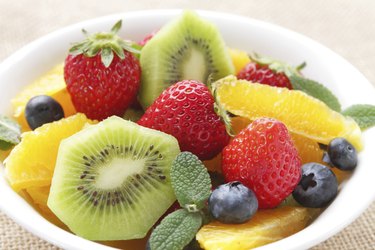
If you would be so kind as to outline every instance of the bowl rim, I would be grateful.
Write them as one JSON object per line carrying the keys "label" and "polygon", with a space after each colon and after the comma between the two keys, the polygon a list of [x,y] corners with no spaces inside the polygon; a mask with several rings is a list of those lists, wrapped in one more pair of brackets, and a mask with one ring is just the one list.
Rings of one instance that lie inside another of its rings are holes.
{"label": "bowl rim", "polygon": [[[81,28],[90,25],[94,25],[111,20],[131,18],[138,18],[141,16],[168,16],[168,19],[172,18],[180,13],[183,9],[157,9],[155,10],[143,10],[123,12],[95,18],[76,23],[59,29],[41,37],[26,45],[5,59],[0,65],[0,75],[4,74],[10,67],[26,57],[29,52],[38,48],[44,41],[52,38],[61,36],[74,30],[81,30]],[[24,221],[19,218],[17,210],[5,205],[8,199],[13,199],[11,192],[7,192],[6,195],[0,195],[0,209],[6,214],[20,225],[35,235],[51,243],[64,248],[75,249],[87,249],[91,248],[100,249],[115,249],[79,237],[64,230],[50,223],[46,219],[42,228],[47,228],[52,231],[45,232],[41,230],[30,221]],[[203,17],[217,19],[237,20],[244,23],[250,23],[267,30],[278,33],[283,33],[295,40],[300,40],[308,46],[327,55],[332,61],[356,74],[360,82],[365,85],[373,87],[369,81],[352,65],[346,60],[328,48],[306,36],[278,25],[247,17],[223,12],[203,10],[196,10],[196,12]],[[320,234],[311,239],[311,235],[306,234],[306,228],[293,235],[273,243],[257,248],[258,249],[295,249],[308,248],[321,242],[327,239],[341,230],[355,220],[373,201],[375,197],[375,191],[364,198],[360,198],[361,206],[357,205],[355,212],[348,215],[345,221],[341,221],[331,226],[324,229],[324,233]],[[16,204],[27,203],[30,207],[30,211],[26,212],[33,216],[33,210],[29,204],[21,198],[17,196]],[[352,177],[358,176],[359,172],[356,170]],[[375,129],[370,129],[371,133],[375,135]],[[0,172],[5,180],[3,168]],[[317,224],[313,223],[307,227],[307,229]],[[331,210],[329,206],[323,213]],[[350,180],[345,184],[349,185]],[[15,194],[14,190],[10,190]]]}

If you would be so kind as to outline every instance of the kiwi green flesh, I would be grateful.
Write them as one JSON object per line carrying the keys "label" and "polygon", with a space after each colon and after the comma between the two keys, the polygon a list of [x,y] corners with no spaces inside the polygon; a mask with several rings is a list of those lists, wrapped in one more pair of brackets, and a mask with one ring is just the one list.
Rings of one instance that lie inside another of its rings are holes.
{"label": "kiwi green flesh", "polygon": [[216,80],[234,73],[234,68],[227,49],[223,40],[217,28],[211,23],[202,19],[195,13],[191,11],[185,11],[183,15],[167,24],[142,48],[140,61],[142,70],[141,86],[139,93],[139,101],[144,109],[151,105],[154,100],[159,96],[161,92],[172,84],[182,80],[197,80],[206,83],[209,76]]}
{"label": "kiwi green flesh", "polygon": [[170,169],[172,162],[180,151],[177,140],[173,137],[164,133],[146,128],[118,117],[111,117],[96,125],[93,125],[66,139],[61,142],[47,206],[76,234],[90,240],[122,240],[143,238],[154,224],[174,202],[175,198],[170,181]]}

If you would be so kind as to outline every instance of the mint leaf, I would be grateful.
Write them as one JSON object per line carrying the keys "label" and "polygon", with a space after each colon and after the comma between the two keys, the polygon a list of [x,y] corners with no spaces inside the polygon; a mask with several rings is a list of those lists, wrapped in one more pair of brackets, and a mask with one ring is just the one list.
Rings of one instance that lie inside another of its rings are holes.
{"label": "mint leaf", "polygon": [[182,249],[191,242],[202,225],[202,218],[200,213],[190,213],[184,209],[180,209],[172,213],[165,217],[162,221],[153,231],[149,240],[150,248],[152,250],[175,250]]}
{"label": "mint leaf", "polygon": [[0,149],[2,150],[6,150],[20,142],[21,129],[19,125],[14,121],[6,116],[2,115],[0,115]]}
{"label": "mint leaf", "polygon": [[289,78],[293,87],[293,89],[302,91],[311,96],[323,102],[329,107],[333,110],[339,112],[341,111],[341,106],[336,96],[334,96],[332,92],[327,88],[323,85],[317,82],[303,77],[296,74],[290,74]]}
{"label": "mint leaf", "polygon": [[189,152],[182,152],[177,156],[172,165],[171,170],[171,180],[174,191],[178,201],[182,207],[194,212],[205,207],[205,204],[210,195],[211,191],[211,182],[210,177],[205,167],[198,157],[193,154]]}
{"label": "mint leaf", "polygon": [[366,129],[375,125],[375,106],[373,105],[362,104],[358,104],[349,107],[342,112],[343,115],[348,116],[354,119],[362,130]]}
{"label": "mint leaf", "polygon": [[13,144],[9,143],[10,142],[0,141],[0,150],[5,151],[10,149],[11,147],[12,149]]}

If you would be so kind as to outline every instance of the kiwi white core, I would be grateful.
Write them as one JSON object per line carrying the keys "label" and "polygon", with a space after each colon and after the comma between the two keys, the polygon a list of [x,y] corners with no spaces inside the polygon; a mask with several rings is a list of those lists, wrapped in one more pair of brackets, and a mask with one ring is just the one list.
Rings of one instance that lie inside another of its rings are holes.
{"label": "kiwi white core", "polygon": [[204,82],[206,77],[207,67],[206,60],[204,54],[199,50],[193,47],[190,50],[190,52],[184,62],[183,69],[183,79],[192,79]]}
{"label": "kiwi white core", "polygon": [[145,163],[146,159],[142,159],[134,160],[129,158],[123,159],[118,158],[114,158],[113,160],[106,165],[102,167],[98,170],[98,177],[95,183],[96,188],[104,190],[109,190],[117,188],[121,186],[125,182],[127,177],[138,173],[142,173]]}

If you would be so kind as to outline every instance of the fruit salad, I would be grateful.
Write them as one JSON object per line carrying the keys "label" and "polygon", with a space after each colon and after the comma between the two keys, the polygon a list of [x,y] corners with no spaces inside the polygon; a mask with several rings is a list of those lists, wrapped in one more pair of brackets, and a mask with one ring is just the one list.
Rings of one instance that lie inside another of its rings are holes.
{"label": "fruit salad", "polygon": [[285,238],[305,228],[335,199],[344,180],[350,177],[358,163],[358,153],[363,150],[362,131],[375,125],[374,117],[365,115],[375,111],[372,105],[358,104],[342,110],[339,101],[328,88],[302,74],[305,62],[296,66],[262,55],[232,48],[224,40],[216,26],[193,11],[185,11],[179,16],[149,34],[140,42],[127,40],[118,34],[122,24],[120,19],[110,30],[89,34],[85,31],[85,40],[74,43],[59,65],[50,65],[51,70],[27,86],[12,99],[13,115],[0,115],[0,155],[9,185],[44,217],[57,226],[88,240],[123,249],[177,250],[182,249],[251,249]]}

